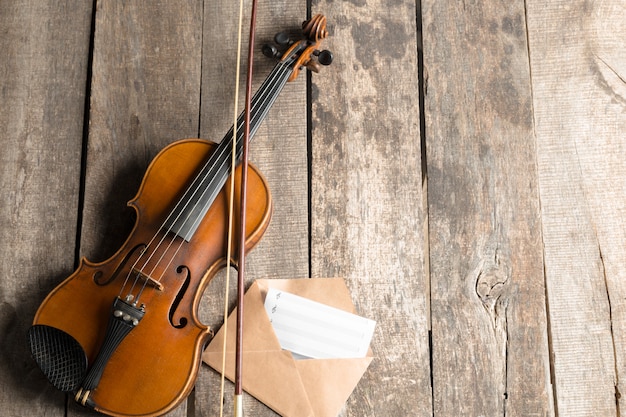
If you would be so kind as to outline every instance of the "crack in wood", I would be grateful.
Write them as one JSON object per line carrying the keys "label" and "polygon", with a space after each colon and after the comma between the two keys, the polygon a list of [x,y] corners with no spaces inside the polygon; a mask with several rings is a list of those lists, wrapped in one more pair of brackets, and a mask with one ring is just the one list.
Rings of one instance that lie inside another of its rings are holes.
{"label": "crack in wood", "polygon": [[600,80],[599,84],[604,88],[606,92],[623,105],[626,104],[626,78],[621,74],[605,59],[595,53],[592,53],[595,63],[595,68],[599,74]]}
{"label": "crack in wood", "polygon": [[615,334],[613,326],[613,313],[610,294],[603,253],[599,243],[598,246],[598,251],[600,263],[600,266],[604,282],[609,312],[609,320],[611,339],[613,351],[614,371],[614,380],[616,416],[621,417],[620,402],[621,394],[619,390],[619,379],[618,354],[615,339]]}
{"label": "crack in wood", "polygon": [[549,356],[549,361],[550,381],[552,392],[552,402],[554,417],[559,417],[558,408],[556,379],[555,360],[555,354],[553,345],[552,326],[550,312],[550,306],[548,292],[547,274],[545,260],[545,244],[542,240],[543,253],[542,258],[544,259],[543,266],[544,288],[544,294],[546,313],[547,337]]}
{"label": "crack in wood", "polygon": [[610,70],[622,83],[626,84],[626,79],[616,71],[616,69],[605,60],[601,57],[596,54],[593,55]]}

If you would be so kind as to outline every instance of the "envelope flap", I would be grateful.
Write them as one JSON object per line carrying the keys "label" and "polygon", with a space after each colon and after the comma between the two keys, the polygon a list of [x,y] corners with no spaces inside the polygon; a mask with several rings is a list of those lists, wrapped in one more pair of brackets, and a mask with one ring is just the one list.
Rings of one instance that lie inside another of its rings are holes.
{"label": "envelope flap", "polygon": [[310,398],[324,398],[326,401],[311,401],[313,412],[316,417],[336,417],[339,413],[355,387],[371,362],[373,358],[369,356],[364,358],[344,359],[319,359],[299,360],[295,363],[306,391]]}
{"label": "envelope flap", "polygon": [[[242,384],[244,390],[278,413],[283,416],[294,416],[311,417],[315,416],[308,394],[290,352],[284,351],[254,351],[246,352],[243,358],[243,371]],[[212,352],[204,355],[203,360],[214,369],[222,369],[222,352]],[[234,366],[235,361],[234,352],[230,350],[226,356],[225,376],[232,381],[235,373]]]}
{"label": "envelope flap", "polygon": [[[263,280],[256,280],[245,293],[244,300],[244,336],[243,341],[246,354],[251,351],[268,351],[281,352],[280,344],[271,328],[271,324],[264,308],[264,295],[258,282]],[[236,315],[237,309],[235,308],[228,317],[227,334],[227,342],[226,351],[235,351],[236,327]],[[223,325],[205,350],[205,355],[213,352],[217,352],[221,355],[223,349],[224,337],[224,327]],[[246,323],[252,324],[254,325],[246,325]]]}

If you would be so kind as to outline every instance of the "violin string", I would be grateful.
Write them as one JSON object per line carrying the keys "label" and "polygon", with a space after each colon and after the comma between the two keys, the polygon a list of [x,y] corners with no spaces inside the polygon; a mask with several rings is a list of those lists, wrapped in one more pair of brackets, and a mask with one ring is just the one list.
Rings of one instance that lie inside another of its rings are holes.
{"label": "violin string", "polygon": [[[211,166],[209,171],[203,177],[197,176],[194,180],[191,185],[165,221],[155,236],[156,237],[182,202],[189,191],[194,190],[192,194],[171,224],[175,224],[186,209],[191,200],[200,189],[202,193],[197,201],[188,213],[181,226],[184,227],[190,219],[194,221],[190,229],[194,230],[202,219],[202,217],[190,218],[192,214],[204,197],[207,191],[214,189],[217,176],[214,171],[219,168],[222,157],[225,157],[228,147],[224,147],[220,152],[216,154],[218,158],[210,158],[201,171],[205,171],[213,159],[218,159]],[[252,108],[255,114],[253,119],[257,124],[262,115],[258,110],[267,107],[272,97],[270,93],[276,86],[280,84],[281,77],[285,77],[290,69],[282,63],[279,63],[269,76],[260,89],[264,93],[260,95],[261,99],[255,101],[255,106]],[[176,238],[175,235],[169,243],[152,269],[147,275],[152,276],[154,272],[170,249]],[[180,239],[178,247],[165,267],[163,268],[160,277],[155,281],[160,282],[163,276],[169,267],[184,243],[184,239]],[[144,263],[141,270],[145,268],[170,232],[173,229],[170,227],[163,235],[157,246]],[[240,143],[243,136],[238,134],[236,126],[240,124],[236,119],[233,128],[233,147]],[[146,279],[136,299],[139,299],[147,283]],[[203,187],[203,184],[208,179],[210,183]],[[199,185],[193,185],[201,178]],[[130,291],[133,292],[134,284]]]}
{"label": "violin string", "polygon": [[[217,153],[215,158],[210,158],[201,171],[204,171],[209,164],[213,164],[205,175],[196,177],[166,219],[159,228],[157,232],[132,266],[120,292],[120,295],[140,260],[148,253],[150,254],[142,266],[139,270],[143,271],[152,258],[152,257],[161,246],[168,235],[172,230],[171,226],[167,229],[156,246],[153,251],[148,250],[158,236],[165,228],[172,216],[176,214],[176,217],[171,224],[175,224],[179,219],[181,215],[187,211],[187,215],[182,224],[186,225],[189,220],[194,220],[192,228],[196,226],[203,219],[199,217],[192,219],[191,214],[194,208],[198,205],[202,198],[212,187],[217,179],[214,171],[221,165],[227,151],[227,147],[223,147],[221,153]],[[287,63],[281,62],[274,69],[264,84],[266,88],[262,89],[264,93],[260,99],[256,100],[253,108],[254,116],[254,120],[258,125],[258,120],[262,115],[260,109],[264,109],[273,98],[271,93],[274,88],[280,87],[281,81],[287,78],[287,74],[292,70]],[[186,209],[198,191],[201,191],[200,199],[198,199],[190,211]],[[134,283],[129,292],[131,294],[142,275],[138,273]],[[159,261],[147,275],[150,276],[168,250],[165,250]],[[241,142],[241,135],[238,134],[236,140],[233,140],[233,146]],[[176,236],[174,236],[168,247],[169,248]],[[144,280],[143,288],[147,284],[147,280]],[[181,208],[180,205],[185,201],[187,202]],[[233,126],[233,138],[236,131]],[[134,299],[137,302],[139,295]],[[207,178],[209,183],[205,185]],[[182,239],[180,245],[184,243]],[[160,281],[162,276],[156,281]],[[187,195],[192,192],[191,196]]]}
{"label": "violin string", "polygon": [[[202,191],[200,200],[208,190],[211,190],[212,182],[216,180],[215,170],[221,166],[220,159],[224,159],[226,147],[221,152],[213,155],[205,164],[201,172],[206,170],[207,166],[212,163],[210,170],[203,176],[197,176],[165,220],[157,232],[155,236],[159,234],[175,213],[179,213],[172,223],[175,224],[187,208],[188,204],[198,191]],[[264,85],[276,84],[290,69],[285,63],[279,63]],[[259,112],[259,108],[267,107],[268,103],[272,97],[267,95],[272,89],[266,87],[267,92],[265,97],[261,95],[262,99],[256,100],[256,105],[253,109],[255,116],[254,121],[260,118]],[[180,205],[183,201],[187,201],[181,210]],[[206,186],[202,185],[208,179],[210,183]],[[238,135],[237,142],[240,143],[241,137]],[[190,219],[187,216],[183,225]],[[191,196],[186,195],[191,191],[193,192]],[[201,184],[196,184],[199,180]],[[193,207],[189,212],[193,212]],[[167,231],[171,231],[171,226]],[[217,161],[212,160],[217,159]]]}
{"label": "violin string", "polygon": [[[216,176],[212,168],[200,181],[200,185],[193,187],[189,187],[194,189],[194,193],[200,190],[201,193],[199,201],[201,201],[205,194],[215,186]],[[279,87],[282,79],[288,78],[289,67],[283,66],[277,69],[267,84],[270,87]],[[273,97],[267,91],[261,98],[254,107],[254,120],[257,124],[262,115],[260,109],[266,108]],[[157,244],[155,250],[151,252],[140,269],[144,270],[156,252],[161,246],[171,230],[171,226],[163,235]],[[183,220],[183,225],[187,225],[188,221],[193,220],[192,229],[196,227],[202,219],[201,217],[191,218],[191,214],[199,203],[197,202],[188,212],[187,217]],[[146,275],[151,276],[156,268],[161,262],[171,247],[175,240],[175,235],[170,241],[166,249],[162,252],[161,257],[152,268],[152,270]],[[185,206],[180,210],[178,215],[174,222],[178,221],[178,219],[185,211],[189,203],[189,199]],[[225,146],[221,154],[217,154],[218,163],[225,158],[223,153],[227,151]],[[180,239],[179,247],[173,256],[177,254],[180,247],[184,244],[184,240]],[[156,281],[160,281],[164,272],[168,269],[166,267]],[[241,135],[238,133],[237,143],[241,142]],[[161,231],[167,222],[167,218],[157,234]],[[208,179],[210,183],[205,186],[204,182]],[[145,287],[147,281],[144,281],[143,287]],[[134,291],[134,284],[130,291]],[[168,266],[172,263],[170,259]],[[213,165],[219,165],[217,162]],[[137,300],[142,292],[136,298]],[[193,193],[191,197],[195,197]]]}
{"label": "violin string", "polygon": [[[146,247],[131,267],[127,276],[120,290],[120,297],[139,261],[143,256],[164,227],[183,201],[187,201],[182,210],[180,210],[171,225],[175,225],[178,220],[191,200],[191,198],[185,199],[190,190],[193,190],[192,197],[196,194],[198,190],[203,190],[201,197],[194,205],[194,207],[190,210],[181,227],[186,225],[193,211],[198,205],[204,195],[212,186],[215,175],[212,171],[217,167],[218,171],[220,164],[214,162],[209,171],[200,182],[200,186],[194,186],[200,176],[197,176],[186,190],[184,194],[159,228]],[[238,118],[237,114],[238,106],[239,70],[236,74],[235,99],[233,111],[234,124],[231,130],[233,131],[232,140],[232,162],[231,173],[233,173],[236,165],[236,150],[239,139],[237,135]],[[132,293],[136,285],[141,278],[142,272],[150,261],[163,242],[165,237],[171,232],[173,226],[170,226],[161,239],[153,251],[137,273],[136,277],[129,291],[129,297]],[[173,243],[176,237],[174,236],[161,256],[159,260],[148,274],[134,302],[137,303],[151,276],[154,272]],[[243,9],[240,9],[239,41],[237,59],[237,68],[240,68],[242,17]],[[262,86],[272,79],[276,69],[282,68],[287,60],[283,59],[276,66],[268,78]],[[161,274],[157,281],[161,280],[163,275],[182,246],[182,240],[176,251]],[[211,157],[204,166],[200,172],[202,173],[208,165],[215,158]],[[208,187],[201,187],[206,178],[210,179]],[[195,219],[194,223],[191,230],[195,230],[200,219]],[[264,108],[264,102],[269,98],[267,97],[260,101]],[[230,231],[232,227],[229,227],[229,239],[230,237]],[[244,4],[240,1],[240,8]],[[231,256],[227,256],[228,262]],[[291,56],[295,55],[293,51]],[[217,161],[221,159],[218,156]],[[228,251],[231,245],[229,243]],[[270,90],[263,90],[269,92]]]}
{"label": "violin string", "polygon": [[[179,239],[179,242],[175,251],[170,257],[168,262],[165,266],[161,268],[161,273],[159,277],[154,280],[160,282],[180,250],[184,244],[184,239]],[[160,266],[166,254],[167,254],[177,238],[173,237],[170,242],[162,253],[160,258],[157,261],[148,274],[148,276],[152,276],[157,267]],[[191,228],[195,229],[202,220],[199,216],[192,219],[193,221]],[[137,296],[137,300],[140,298],[148,282],[149,281],[145,280]],[[201,199],[207,190],[213,185],[214,180],[213,176],[208,186],[202,194]],[[152,254],[145,262],[143,267],[147,266],[152,256]],[[230,251],[232,243],[229,239],[227,251]],[[167,235],[164,236],[157,246],[158,249]],[[257,123],[261,115],[257,114],[254,119]],[[183,223],[184,226],[190,218],[190,213]],[[191,213],[196,208],[198,203],[196,203],[190,212]],[[232,224],[229,223],[228,230],[232,230]],[[231,254],[227,253],[227,259],[231,259]],[[227,271],[231,270],[227,265]],[[267,100],[263,102],[267,105]],[[232,186],[231,184],[231,196],[232,194]],[[232,218],[231,214],[228,221]],[[283,75],[287,73],[283,71]],[[231,183],[233,181],[231,176]],[[238,139],[237,143],[239,143]]]}
{"label": "violin string", "polygon": [[[142,250],[139,256],[132,265],[126,278],[121,287],[118,296],[121,296],[133,272],[144,255],[152,245],[154,241],[162,231],[164,227],[173,215],[178,212],[178,216],[173,223],[175,223],[184,211],[185,207],[183,207],[183,210],[177,210],[188,195],[190,191],[196,192],[199,190],[203,189],[202,182],[213,173],[209,172],[204,178],[199,176],[195,178],[191,185],[189,187],[165,220],[147,245]],[[206,171],[207,166],[215,159],[219,159],[214,156],[221,156],[216,154],[207,161],[201,171]],[[135,286],[141,275],[138,273],[133,285],[129,291],[130,295],[133,291]],[[157,249],[162,244],[165,237],[171,229],[171,227],[163,236],[157,245]],[[151,255],[140,269],[143,270],[153,255]],[[201,184],[196,184],[199,180]],[[218,163],[213,162],[214,166]]]}

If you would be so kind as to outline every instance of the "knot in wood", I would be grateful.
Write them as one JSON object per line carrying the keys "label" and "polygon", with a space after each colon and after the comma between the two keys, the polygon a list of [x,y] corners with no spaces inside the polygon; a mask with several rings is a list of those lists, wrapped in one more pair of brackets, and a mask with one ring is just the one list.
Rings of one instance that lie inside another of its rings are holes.
{"label": "knot in wood", "polygon": [[509,267],[500,260],[496,255],[493,260],[483,262],[477,273],[476,278],[475,291],[482,303],[487,307],[493,308],[498,299],[503,295],[510,277],[510,272]]}

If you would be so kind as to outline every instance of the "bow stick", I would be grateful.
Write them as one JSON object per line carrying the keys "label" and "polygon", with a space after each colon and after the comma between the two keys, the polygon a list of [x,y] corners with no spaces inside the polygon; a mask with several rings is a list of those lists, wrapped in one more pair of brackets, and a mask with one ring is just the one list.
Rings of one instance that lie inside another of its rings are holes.
{"label": "bow stick", "polygon": [[248,148],[250,132],[250,112],[252,92],[253,56],[255,38],[256,11],[257,0],[253,0],[250,23],[250,27],[248,51],[248,60],[246,84],[244,119],[244,134],[241,169],[240,224],[237,287],[237,316],[236,339],[234,410],[234,417],[243,417],[243,392],[242,385],[243,351],[243,310],[245,268],[246,218],[248,162]]}
{"label": "bow stick", "polygon": [[[257,0],[252,0],[249,41],[244,118],[244,129],[241,165],[240,200],[239,243],[237,289],[237,313],[235,359],[234,417],[243,417],[243,395],[242,382],[243,348],[243,302],[245,282],[245,261],[246,221],[248,162],[248,147],[250,132],[250,116],[252,88],[253,52],[255,34],[256,12]],[[237,58],[235,87],[233,137],[237,137],[236,127],[237,121],[239,74],[242,38],[243,0],[240,1]],[[228,297],[231,241],[232,241],[232,226],[234,195],[234,179],[231,186],[229,215],[227,269],[224,315],[224,327],[227,328]],[[234,175],[236,163],[236,139],[233,143],[231,159],[231,171]],[[224,375],[222,371],[220,415],[223,416]],[[222,369],[224,371],[225,365],[226,337],[223,346]]]}
{"label": "bow stick", "polygon": [[[248,147],[250,132],[249,126],[250,122],[251,88],[253,53],[256,13],[256,0],[253,0],[251,16],[245,103],[244,116],[244,130],[241,166],[240,227],[237,288],[237,306],[236,349],[234,407],[234,417],[243,417],[242,369],[243,355],[243,306],[245,263],[245,235],[247,190],[248,156]],[[235,87],[233,111],[233,141],[231,155],[231,171],[233,178],[230,182],[228,226],[228,237],[226,263],[226,281],[224,299],[224,332],[227,333],[228,321],[228,305],[229,297],[231,256],[233,228],[234,206],[234,176],[237,163],[236,149],[237,137],[237,118],[242,37],[243,7],[243,0],[240,0],[238,34],[235,76]],[[222,349],[222,365],[220,395],[220,417],[223,416],[224,399],[225,369],[227,337],[224,337]]]}

